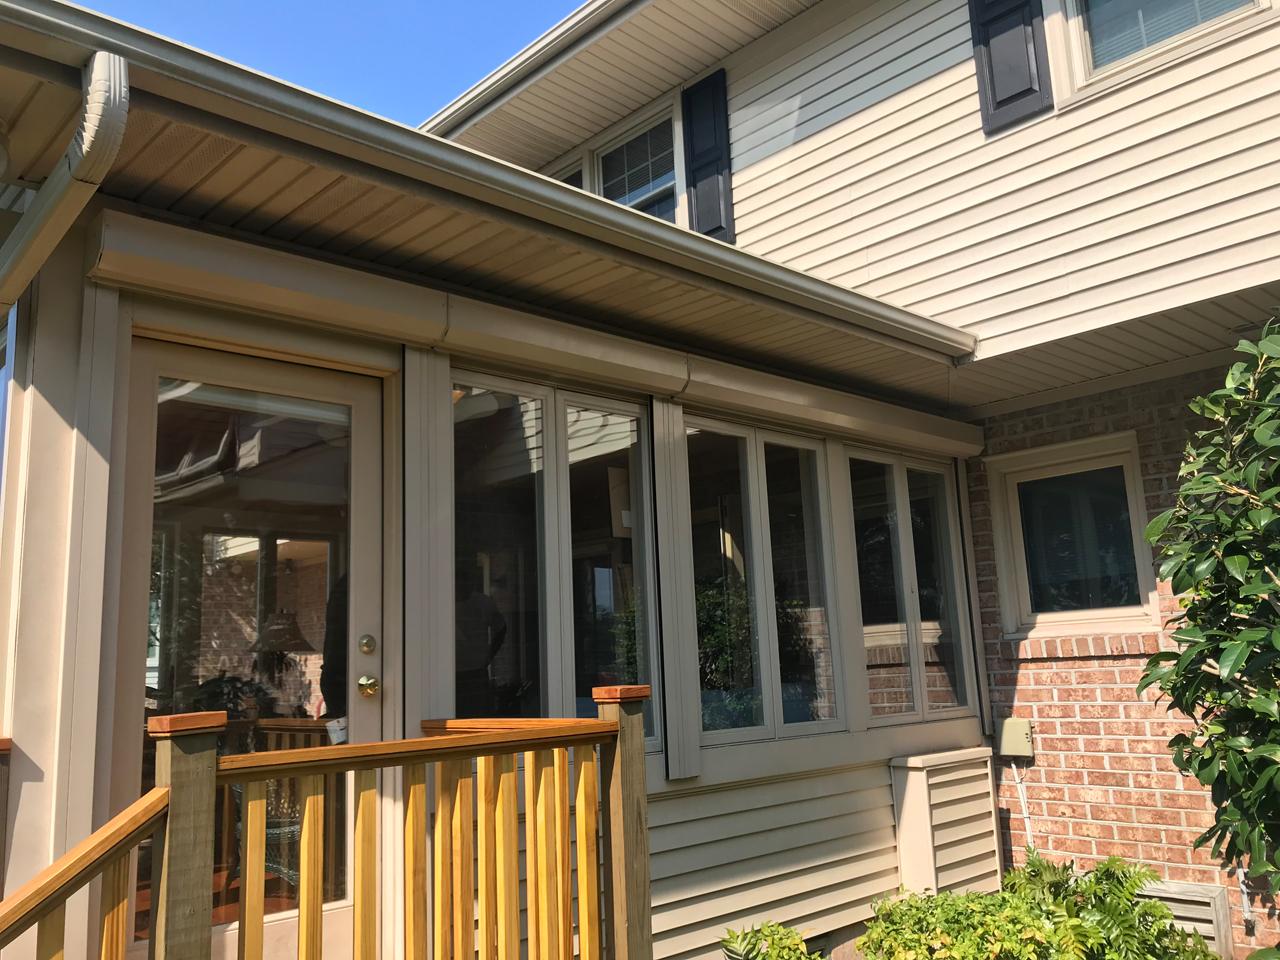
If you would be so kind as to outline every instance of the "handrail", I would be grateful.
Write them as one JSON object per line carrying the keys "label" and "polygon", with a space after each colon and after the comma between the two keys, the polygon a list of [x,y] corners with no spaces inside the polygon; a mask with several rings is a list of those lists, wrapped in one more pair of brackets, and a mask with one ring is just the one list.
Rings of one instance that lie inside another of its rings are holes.
{"label": "handrail", "polygon": [[29,881],[0,904],[0,948],[5,947],[37,922],[59,907],[77,889],[92,878],[111,860],[125,853],[151,833],[168,812],[170,789],[156,786]]}
{"label": "handrail", "polygon": [[515,729],[480,730],[439,735],[407,740],[297,748],[265,752],[229,755],[217,759],[217,779],[219,783],[242,782],[300,775],[308,775],[370,769],[424,762],[463,759],[482,753],[491,755],[600,743],[617,736],[618,724],[614,721],[582,719]]}

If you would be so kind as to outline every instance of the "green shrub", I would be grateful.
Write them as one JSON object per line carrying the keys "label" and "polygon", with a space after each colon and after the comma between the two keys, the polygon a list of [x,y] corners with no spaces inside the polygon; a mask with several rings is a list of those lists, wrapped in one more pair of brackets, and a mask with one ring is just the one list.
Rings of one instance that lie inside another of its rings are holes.
{"label": "green shrub", "polygon": [[739,931],[728,930],[721,944],[726,960],[803,960],[807,958],[822,960],[818,954],[809,952],[800,933],[795,929],[775,923],[766,923],[759,926]]}
{"label": "green shrub", "polygon": [[1025,900],[1011,893],[1002,892],[990,894],[972,893],[964,894],[910,895],[903,899],[882,901],[875,906],[875,918],[868,926],[867,933],[854,944],[870,960],[996,960],[1059,960],[1050,940],[1052,931],[1049,922]]}
{"label": "green shrub", "polygon": [[1128,960],[1212,960],[1213,956],[1198,934],[1190,934],[1176,926],[1169,908],[1161,902],[1140,897],[1140,891],[1156,877],[1149,870],[1112,858],[1088,872],[1076,873],[1073,863],[1053,863],[1030,851],[1026,865],[1007,874],[1001,893],[917,895],[876,905],[875,918],[856,945],[869,960]]}

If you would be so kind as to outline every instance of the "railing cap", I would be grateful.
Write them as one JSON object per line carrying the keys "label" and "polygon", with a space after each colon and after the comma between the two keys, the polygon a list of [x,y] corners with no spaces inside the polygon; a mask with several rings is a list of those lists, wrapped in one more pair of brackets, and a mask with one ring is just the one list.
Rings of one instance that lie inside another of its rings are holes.
{"label": "railing cap", "polygon": [[593,699],[597,704],[618,703],[647,700],[651,697],[652,689],[650,685],[619,685],[617,686],[602,686],[593,688],[592,693]]}
{"label": "railing cap", "polygon": [[156,739],[161,739],[205,733],[217,733],[225,730],[228,720],[227,711],[207,711],[163,716],[154,716],[148,719],[147,729],[150,736]]}

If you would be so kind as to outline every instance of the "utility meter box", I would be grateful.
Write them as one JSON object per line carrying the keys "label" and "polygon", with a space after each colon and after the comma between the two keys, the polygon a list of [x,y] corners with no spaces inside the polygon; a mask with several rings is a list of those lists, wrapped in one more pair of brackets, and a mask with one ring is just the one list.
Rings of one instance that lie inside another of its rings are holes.
{"label": "utility meter box", "polygon": [[1029,719],[1009,718],[998,722],[996,728],[996,753],[1001,756],[1030,758],[1034,756],[1034,749],[1032,735],[1032,723]]}

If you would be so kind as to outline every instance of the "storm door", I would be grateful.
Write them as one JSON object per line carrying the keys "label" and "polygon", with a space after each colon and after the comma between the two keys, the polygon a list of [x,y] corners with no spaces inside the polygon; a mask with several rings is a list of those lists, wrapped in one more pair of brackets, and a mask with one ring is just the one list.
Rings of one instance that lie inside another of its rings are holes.
{"label": "storm door", "polygon": [[[227,711],[229,721],[218,751],[229,754],[381,739],[382,473],[380,382],[369,378],[137,339],[132,355],[123,603],[127,604],[122,631],[117,742],[131,759],[125,775],[143,792],[154,783],[154,747],[143,731],[150,716],[213,710]],[[266,956],[294,954],[300,847],[299,787],[295,781],[276,781],[267,787]],[[350,943],[349,777],[327,777],[324,861],[325,937],[331,955],[344,956]],[[243,801],[241,785],[220,786],[216,802],[214,873],[210,879],[217,954],[234,955],[242,870],[239,851]],[[149,856],[139,858],[136,898],[136,937],[146,939],[151,905]]]}

